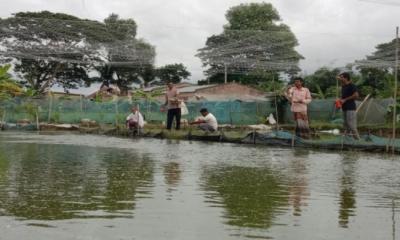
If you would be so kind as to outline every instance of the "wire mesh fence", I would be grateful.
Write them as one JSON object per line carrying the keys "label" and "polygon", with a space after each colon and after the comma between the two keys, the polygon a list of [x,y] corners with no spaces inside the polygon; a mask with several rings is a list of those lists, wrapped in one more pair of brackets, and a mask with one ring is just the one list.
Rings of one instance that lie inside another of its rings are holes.
{"label": "wire mesh fence", "polygon": [[[103,102],[98,102],[83,98],[61,98],[47,97],[38,99],[26,98],[16,98],[2,102],[0,109],[1,117],[1,121],[15,123],[22,119],[33,121],[59,123],[68,123],[72,124],[81,122],[83,118],[93,120],[98,123],[109,124],[116,124],[125,122],[125,118],[130,112],[132,106],[137,105],[144,116],[146,121],[152,123],[160,123],[166,121],[166,113],[160,111],[162,103],[148,100],[132,101],[125,99],[120,99],[115,101]],[[187,102],[188,114],[183,116],[184,119],[192,120],[200,115],[199,110],[206,107],[217,119],[220,124],[245,125],[265,123],[266,119],[271,113],[276,117],[276,110],[274,105],[274,101],[250,102],[234,101],[206,101],[202,102]],[[358,110],[358,120],[359,124],[368,125],[383,125],[388,123],[391,119],[390,107],[393,103],[393,99],[370,99],[363,104]],[[311,102],[308,107],[310,122],[333,123],[341,124],[342,112],[334,107],[334,99],[316,99]],[[283,110],[278,112],[278,117],[282,123],[293,123],[293,118],[290,111],[290,107],[287,103],[278,107]]]}

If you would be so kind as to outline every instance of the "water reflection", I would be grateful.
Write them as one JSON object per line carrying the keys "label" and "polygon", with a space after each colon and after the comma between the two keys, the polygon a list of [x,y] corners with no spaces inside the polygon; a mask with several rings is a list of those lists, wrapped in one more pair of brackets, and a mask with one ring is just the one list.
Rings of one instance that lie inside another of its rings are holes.
{"label": "water reflection", "polygon": [[342,175],[340,181],[340,185],[341,191],[340,189],[339,212],[339,226],[344,228],[348,228],[349,218],[355,215],[356,202],[355,179],[356,169],[356,165],[358,158],[358,154],[345,154],[341,160],[342,168]]}
{"label": "water reflection", "polygon": [[216,168],[208,169],[204,170],[205,185],[204,187],[207,192],[207,196],[212,204],[222,204],[226,210],[224,218],[228,219],[227,223],[231,225],[242,227],[263,228],[270,228],[274,222],[274,218],[280,213],[288,208],[288,191],[287,186],[280,185],[281,181],[280,177],[276,175],[268,168],[258,168],[234,166],[225,166]]}
{"label": "water reflection", "polygon": [[309,156],[309,151],[305,149],[294,149],[294,155],[289,162],[289,182],[288,186],[289,194],[289,204],[292,205],[293,211],[293,216],[301,216],[302,207],[307,206],[306,200],[309,195],[308,186],[308,181],[307,177],[308,171],[306,163],[307,159]]}
{"label": "water reflection", "polygon": [[132,211],[135,207],[135,200],[142,195],[148,195],[152,185],[154,164],[151,160],[144,156],[139,156],[133,152],[113,149],[96,149],[82,146],[33,144],[22,144],[8,143],[6,147],[0,144],[0,149],[3,154],[0,158],[0,181],[4,182],[0,186],[0,198],[3,215],[15,216],[24,219],[39,219],[43,220],[81,218],[93,218],[132,217]]}
{"label": "water reflection", "polygon": [[180,168],[180,164],[176,162],[169,162],[163,165],[163,172],[165,180],[165,182],[167,185],[167,192],[170,193],[169,198],[167,199],[171,199],[172,195],[171,195],[173,191],[176,191],[178,185],[180,180],[181,180],[181,174],[182,170]]}

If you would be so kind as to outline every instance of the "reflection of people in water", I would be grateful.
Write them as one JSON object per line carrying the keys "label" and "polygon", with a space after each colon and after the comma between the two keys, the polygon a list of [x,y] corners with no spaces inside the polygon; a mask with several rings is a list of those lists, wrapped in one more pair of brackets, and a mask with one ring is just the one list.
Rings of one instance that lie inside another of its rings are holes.
{"label": "reflection of people in water", "polygon": [[164,166],[164,175],[166,184],[169,186],[168,191],[169,192],[173,191],[174,188],[178,186],[178,184],[181,179],[181,172],[180,168],[179,163],[175,162],[170,162],[165,165]]}
{"label": "reflection of people in water", "polygon": [[288,187],[289,193],[289,202],[293,207],[293,215],[297,216],[301,216],[301,206],[308,206],[304,199],[309,196],[308,187],[308,182],[306,176],[307,172],[307,168],[305,162],[305,157],[301,157],[301,155],[308,155],[308,151],[306,152],[300,150],[296,150],[296,155],[291,163],[291,169],[293,170],[293,174],[294,178],[290,184],[289,189]]}
{"label": "reflection of people in water", "polygon": [[340,227],[347,228],[348,226],[350,216],[354,216],[354,211],[356,207],[356,197],[354,184],[355,184],[354,178],[355,170],[355,165],[357,158],[357,156],[344,155],[342,161],[343,173],[341,179],[341,185],[340,200],[339,205],[340,203],[339,214],[339,223]]}

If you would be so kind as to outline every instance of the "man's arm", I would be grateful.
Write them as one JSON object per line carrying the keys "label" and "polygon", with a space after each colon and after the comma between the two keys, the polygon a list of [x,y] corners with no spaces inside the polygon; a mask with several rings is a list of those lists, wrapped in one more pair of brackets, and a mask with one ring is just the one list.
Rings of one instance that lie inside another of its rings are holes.
{"label": "man's arm", "polygon": [[303,100],[303,103],[308,104],[312,101],[312,99],[310,91],[307,89],[307,94],[306,92],[305,100]]}
{"label": "man's arm", "polygon": [[200,120],[193,121],[188,124],[194,125],[192,124],[197,124],[206,123],[206,121],[202,119],[198,119]]}
{"label": "man's arm", "polygon": [[341,99],[342,103],[343,103],[349,100],[355,100],[359,98],[359,94],[358,91],[355,91],[352,95],[343,99]]}
{"label": "man's arm", "polygon": [[292,86],[291,86],[287,88],[285,92],[285,96],[290,103],[292,103]]}
{"label": "man's arm", "polygon": [[166,106],[168,103],[168,96],[169,95],[165,94],[165,101],[164,105]]}

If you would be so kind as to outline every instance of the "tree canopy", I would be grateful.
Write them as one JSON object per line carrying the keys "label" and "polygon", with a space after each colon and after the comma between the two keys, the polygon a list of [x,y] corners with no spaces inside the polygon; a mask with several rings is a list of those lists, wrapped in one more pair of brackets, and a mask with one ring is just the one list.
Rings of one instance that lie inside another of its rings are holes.
{"label": "tree canopy", "polygon": [[175,63],[177,64],[168,64],[159,68],[156,70],[156,74],[160,79],[161,81],[165,83],[169,82],[178,83],[192,75],[187,71],[186,67],[183,64],[179,63],[181,64]]}
{"label": "tree canopy", "polygon": [[374,98],[375,96],[384,97],[391,97],[393,94],[395,64],[396,46],[396,39],[393,39],[392,41],[385,43],[378,44],[375,51],[364,59],[356,61],[354,64],[359,72],[360,76],[359,86],[364,94],[371,94]]}
{"label": "tree canopy", "polygon": [[[64,89],[75,88],[83,84],[89,85],[95,80],[99,81],[110,80],[107,76],[119,76],[112,80],[125,87],[129,83],[128,76],[138,75],[142,70],[143,66],[153,64],[155,55],[154,47],[142,40],[136,39],[137,25],[133,19],[120,19],[117,14],[112,14],[102,22],[82,19],[67,14],[44,11],[42,12],[20,12],[9,18],[0,20],[0,42],[3,47],[0,51],[2,57],[18,59],[15,69],[19,74],[24,85],[34,89],[39,93],[42,93],[55,84],[61,85]],[[93,71],[101,72],[100,77],[94,78],[90,76]],[[127,75],[127,71],[131,73]]]}
{"label": "tree canopy", "polygon": [[[225,26],[221,34],[211,36],[207,39],[205,47],[198,50],[197,56],[201,59],[203,66],[207,67],[206,75],[214,80],[217,75],[220,82],[226,66],[230,81],[232,75],[253,75],[258,74],[259,70],[271,72],[281,72],[293,75],[300,70],[298,66],[299,60],[303,58],[294,48],[298,45],[298,41],[288,26],[282,23],[278,12],[270,3],[252,3],[248,4],[243,4],[230,8],[226,14],[226,18],[229,22]],[[262,81],[268,81],[268,79],[262,79]],[[254,84],[260,84],[257,80]]]}

